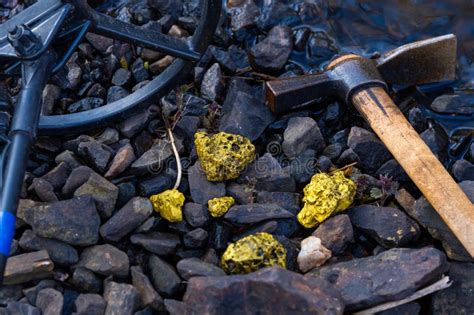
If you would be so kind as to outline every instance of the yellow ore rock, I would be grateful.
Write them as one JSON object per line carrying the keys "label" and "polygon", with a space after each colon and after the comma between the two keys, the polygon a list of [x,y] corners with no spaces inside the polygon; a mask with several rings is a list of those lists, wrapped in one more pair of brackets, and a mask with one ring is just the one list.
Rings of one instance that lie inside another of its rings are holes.
{"label": "yellow ore rock", "polygon": [[224,215],[230,208],[235,202],[235,198],[228,196],[224,196],[226,197],[222,197],[214,198],[208,201],[208,206],[209,212],[212,217],[220,217]]}
{"label": "yellow ore rock", "polygon": [[270,234],[262,232],[247,236],[228,246],[221,259],[222,268],[229,274],[244,274],[252,272],[265,267],[274,266],[279,266],[286,269],[286,251],[283,245],[281,244]]}
{"label": "yellow ore rock", "polygon": [[183,220],[182,207],[184,203],[185,199],[184,195],[180,191],[176,189],[171,189],[149,197],[155,211],[160,213],[161,217],[165,219],[170,222],[180,222]]}
{"label": "yellow ore rock", "polygon": [[321,223],[333,214],[347,209],[353,202],[357,186],[353,181],[345,177],[343,171],[338,171],[331,175],[324,173],[319,173],[314,175],[309,183],[304,189],[304,199],[303,197],[304,206],[297,216],[299,223],[307,228],[311,228]]}
{"label": "yellow ore rock", "polygon": [[236,179],[245,168],[255,157],[255,148],[249,139],[240,135],[221,132],[209,137],[206,132],[197,132],[194,137],[197,154],[207,178],[210,181],[222,181]]}

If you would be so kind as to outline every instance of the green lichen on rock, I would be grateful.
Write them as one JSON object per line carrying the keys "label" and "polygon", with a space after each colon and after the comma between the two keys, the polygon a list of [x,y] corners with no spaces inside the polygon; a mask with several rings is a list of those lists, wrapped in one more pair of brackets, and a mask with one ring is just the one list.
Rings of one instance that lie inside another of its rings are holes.
{"label": "green lichen on rock", "polygon": [[198,132],[194,135],[197,154],[207,178],[210,181],[224,181],[238,178],[240,174],[250,162],[254,159],[255,153],[255,147],[248,138],[239,135],[222,132],[210,136],[205,132]]}
{"label": "green lichen on rock", "polygon": [[224,196],[226,197],[220,197],[214,198],[208,201],[208,206],[209,212],[212,217],[220,217],[227,213],[227,212],[231,206],[235,203],[235,199],[234,198],[229,196]]}
{"label": "green lichen on rock", "polygon": [[252,272],[265,267],[274,266],[279,266],[286,269],[286,251],[283,245],[280,243],[270,234],[262,232],[247,236],[234,243],[229,244],[221,259],[222,268],[229,274],[244,274]]}
{"label": "green lichen on rock", "polygon": [[160,213],[161,217],[170,222],[181,222],[183,219],[182,209],[185,199],[184,195],[180,191],[176,189],[170,189],[158,194],[151,196],[150,199],[151,202],[155,211]]}
{"label": "green lichen on rock", "polygon": [[299,222],[306,228],[311,228],[321,223],[333,214],[347,209],[353,202],[357,187],[353,181],[345,177],[343,171],[338,171],[331,175],[324,173],[315,174],[308,185],[304,189],[304,199],[303,197],[304,206],[297,216]]}

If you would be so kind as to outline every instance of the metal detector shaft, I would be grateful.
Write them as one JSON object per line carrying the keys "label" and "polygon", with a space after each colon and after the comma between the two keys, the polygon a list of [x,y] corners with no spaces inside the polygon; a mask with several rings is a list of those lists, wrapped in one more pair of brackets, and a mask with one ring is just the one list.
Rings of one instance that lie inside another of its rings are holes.
{"label": "metal detector shaft", "polygon": [[[24,62],[22,66],[22,86],[21,93],[15,108],[9,135],[9,144],[3,154],[6,154],[6,166],[2,180],[2,185],[0,199],[0,286],[3,282],[3,277],[15,229],[16,210],[18,205],[30,149],[35,139],[42,103],[42,92],[51,72],[55,58],[53,52],[47,51],[38,60]],[[5,165],[0,165],[3,169]]]}

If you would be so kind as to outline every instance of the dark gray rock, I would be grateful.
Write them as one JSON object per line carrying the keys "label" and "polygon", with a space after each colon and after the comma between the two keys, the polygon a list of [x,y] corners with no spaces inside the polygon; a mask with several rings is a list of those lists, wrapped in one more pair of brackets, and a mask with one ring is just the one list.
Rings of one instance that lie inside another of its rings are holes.
{"label": "dark gray rock", "polygon": [[217,101],[221,98],[224,88],[222,73],[219,63],[214,63],[206,72],[201,83],[200,93],[202,97],[211,101]]}
{"label": "dark gray rock", "polygon": [[438,97],[433,101],[431,105],[431,109],[437,112],[448,114],[459,114],[472,115],[474,112],[474,96],[469,94],[451,95],[446,94]]}
{"label": "dark gray rock", "polygon": [[224,218],[228,221],[235,225],[248,225],[260,222],[265,220],[280,219],[290,218],[294,217],[294,214],[275,204],[248,204],[246,205],[240,205],[232,206],[225,215]]}
{"label": "dark gray rock", "polygon": [[439,160],[441,161],[445,161],[447,157],[447,152],[446,148],[448,144],[448,140],[443,131],[435,127],[430,127],[421,133],[420,136]]}
{"label": "dark gray rock", "polygon": [[390,154],[387,150],[384,145],[376,136],[376,135],[362,128],[356,127],[352,127],[349,136],[347,144],[357,155],[359,158],[361,166],[370,173],[376,172],[382,165],[384,163],[391,158]]}
{"label": "dark gray rock", "polygon": [[287,170],[289,174],[293,177],[298,184],[303,184],[307,183],[316,172],[318,164],[318,160],[316,158],[316,152],[312,149],[307,149],[301,154],[295,158],[291,159],[289,162],[289,166],[285,167],[284,170]]}
{"label": "dark gray rock", "polygon": [[61,90],[61,88],[53,84],[47,84],[43,90],[42,97],[42,113],[45,115],[50,115],[53,113],[54,107],[56,103],[60,98]]}
{"label": "dark gray rock", "polygon": [[95,173],[92,169],[86,166],[80,166],[74,169],[73,169],[70,175],[67,179],[65,184],[62,189],[62,194],[66,196],[71,196],[77,188],[78,188],[82,185],[88,180],[92,173]]}
{"label": "dark gray rock", "polygon": [[128,275],[129,263],[129,258],[124,252],[109,244],[102,245],[98,245],[87,248],[82,252],[78,266],[86,268],[98,274],[106,276],[113,275],[120,277],[125,277]]}
{"label": "dark gray rock", "polygon": [[71,246],[65,243],[55,240],[43,238],[37,236],[30,230],[25,230],[22,235],[19,241],[19,245],[23,250],[28,251],[36,251],[44,249],[48,251],[50,258],[55,262],[62,265],[71,265],[76,263],[79,259],[77,251]]}
{"label": "dark gray rock", "polygon": [[149,76],[148,71],[145,69],[143,60],[141,58],[137,58],[133,63],[131,67],[131,70],[134,78],[136,82],[141,82],[147,80]]}
{"label": "dark gray rock", "polygon": [[114,128],[108,127],[98,136],[97,141],[106,145],[112,145],[116,143],[120,140],[120,136],[118,130]]}
{"label": "dark gray rock", "polygon": [[71,283],[79,292],[94,293],[99,293],[102,289],[102,283],[101,279],[92,272],[87,269],[83,267],[76,267],[72,275]]}
{"label": "dark gray rock", "polygon": [[86,33],[86,38],[91,45],[97,50],[104,55],[106,51],[107,51],[108,47],[112,45],[114,40],[111,38],[106,37],[92,33]]}
{"label": "dark gray rock", "polygon": [[86,246],[96,244],[98,240],[99,232],[100,218],[97,212],[93,199],[89,196],[81,196],[72,199],[39,205],[30,208],[26,208],[24,213],[18,212],[18,216],[32,227],[35,234],[41,237],[56,239],[75,246]]}
{"label": "dark gray rock", "polygon": [[102,98],[92,97],[86,97],[77,102],[71,104],[67,106],[67,110],[71,113],[75,113],[89,110],[97,108],[103,105],[104,105],[104,101]]}
{"label": "dark gray rock", "polygon": [[97,314],[104,314],[107,304],[103,298],[103,297],[97,294],[79,294],[74,303],[78,315]]}
{"label": "dark gray rock", "polygon": [[208,277],[211,276],[225,276],[225,272],[220,268],[212,264],[203,261],[197,258],[190,258],[186,259],[183,259],[179,261],[177,265],[177,269],[180,275],[183,279],[188,280],[193,277],[200,276]]}
{"label": "dark gray rock", "polygon": [[41,177],[43,179],[49,182],[53,187],[55,191],[60,191],[60,190],[64,185],[67,179],[71,172],[71,169],[67,162],[60,162],[59,164],[50,171]]}
{"label": "dark gray rock", "polygon": [[75,190],[74,195],[76,197],[80,196],[89,195],[93,198],[97,208],[99,215],[103,218],[109,218],[115,208],[115,204],[118,196],[118,188],[114,185],[101,176],[95,173],[91,173],[87,181]]}
{"label": "dark gray rock", "polygon": [[120,86],[112,86],[108,89],[106,99],[107,100],[107,104],[117,101],[129,95],[130,93],[128,90]]}
{"label": "dark gray rock", "polygon": [[257,193],[257,203],[262,204],[275,204],[292,213],[296,215],[301,209],[300,203],[301,195],[297,193],[283,192],[270,192],[262,191]]}
{"label": "dark gray rock", "polygon": [[208,235],[207,231],[201,228],[197,228],[187,233],[183,236],[183,242],[186,247],[191,248],[198,248],[202,247],[207,244],[208,236]]}
{"label": "dark gray rock", "polygon": [[[131,166],[131,171],[139,175],[148,173],[151,174],[159,174],[164,168],[165,161],[174,156],[171,145],[168,141],[162,139],[157,141],[151,148],[140,156]],[[178,152],[182,153],[184,148],[181,140],[176,138],[176,145]]]}
{"label": "dark gray rock", "polygon": [[193,308],[190,306],[181,301],[169,299],[165,299],[164,302],[167,313],[168,312],[173,315],[190,315],[194,313]]}
{"label": "dark gray rock", "polygon": [[226,195],[226,191],[225,184],[221,182],[212,182],[208,181],[199,161],[197,161],[193,166],[188,169],[188,178],[190,191],[192,199],[195,203],[206,205],[209,200],[217,197],[221,197]]}
{"label": "dark gray rock", "polygon": [[105,88],[99,83],[94,83],[87,92],[87,96],[92,97],[106,98],[106,93],[107,95]]}
{"label": "dark gray rock", "polygon": [[244,184],[240,184],[232,182],[226,186],[227,194],[228,195],[233,197],[238,204],[244,204],[253,203],[255,198],[254,197],[254,191],[251,185]]}
{"label": "dark gray rock", "polygon": [[6,315],[41,315],[41,310],[38,308],[26,303],[16,302],[9,302],[6,308],[7,311]]}
{"label": "dark gray rock", "polygon": [[112,156],[111,149],[97,141],[95,140],[91,141],[83,142],[78,145],[77,154],[90,166],[96,170],[101,174],[105,172],[106,168],[111,157]]}
{"label": "dark gray rock", "polygon": [[30,190],[34,191],[34,192],[39,199],[44,202],[51,202],[58,201],[58,198],[54,192],[54,188],[48,181],[41,178],[34,178],[32,184],[29,189]]}
{"label": "dark gray rock", "polygon": [[151,255],[148,262],[151,278],[155,288],[159,293],[166,297],[171,296],[176,293],[181,283],[181,281],[175,270],[172,266],[155,255]]}
{"label": "dark gray rock", "polygon": [[320,152],[325,146],[325,142],[323,137],[315,120],[308,117],[293,117],[288,121],[288,125],[284,133],[284,140],[282,146],[283,151],[287,157],[292,158],[296,157],[308,149],[313,149],[317,152]]}
{"label": "dark gray rock", "polygon": [[134,286],[138,291],[140,295],[141,301],[142,306],[149,307],[156,311],[164,310],[164,305],[163,300],[156,290],[155,290],[148,277],[144,274],[142,269],[138,266],[132,266],[131,269],[132,282]]}
{"label": "dark gray rock", "polygon": [[468,181],[474,181],[474,164],[471,163],[466,160],[456,160],[452,167],[452,173],[457,182]]}
{"label": "dark gray rock", "polygon": [[112,84],[118,86],[126,86],[130,84],[132,75],[130,71],[123,68],[119,68],[114,74],[111,81]]}
{"label": "dark gray rock", "polygon": [[350,209],[348,213],[352,224],[359,229],[376,240],[381,245],[388,248],[403,246],[417,240],[420,235],[420,230],[416,222],[410,218],[402,211],[398,209],[390,207],[379,207],[371,205],[362,205]]}
{"label": "dark gray rock", "polygon": [[131,182],[127,182],[119,184],[117,186],[119,190],[118,196],[116,204],[117,207],[121,207],[123,206],[131,199],[136,195],[136,190],[135,185]]}
{"label": "dark gray rock", "polygon": [[23,285],[17,285],[19,284],[15,285],[2,285],[2,287],[0,287],[0,304],[5,305],[12,302],[20,300],[23,296],[23,291],[22,293]]}
{"label": "dark gray rock", "polygon": [[421,307],[418,303],[414,302],[409,302],[411,303],[403,304],[402,305],[380,312],[378,312],[377,315],[417,315],[420,313]]}
{"label": "dark gray rock", "polygon": [[42,290],[47,288],[51,288],[56,290],[62,293],[63,289],[59,283],[53,280],[46,279],[38,282],[38,284],[34,286],[23,290],[23,292],[25,296],[25,300],[29,303],[35,306],[38,293]]}
{"label": "dark gray rock", "polygon": [[67,164],[70,170],[72,170],[80,166],[81,166],[81,164],[76,156],[73,152],[66,150],[61,153],[55,157],[55,163],[59,165],[59,164],[63,163],[63,162]]}
{"label": "dark gray rock", "polygon": [[239,134],[248,138],[252,141],[254,141],[262,134],[266,127],[272,123],[274,119],[273,115],[263,101],[263,100],[245,92],[239,91],[237,86],[233,86],[231,85],[224,101],[222,110],[221,119],[219,125],[219,131],[222,131],[230,133]]}
{"label": "dark gray rock", "polygon": [[153,208],[151,203],[148,198],[136,197],[132,199],[109,219],[100,229],[100,233],[105,240],[116,242],[120,240],[139,226],[153,213]]}
{"label": "dark gray rock", "polygon": [[207,207],[203,205],[191,202],[189,202],[184,205],[183,212],[185,218],[188,223],[193,227],[202,227],[206,225],[209,221],[209,216]]}
{"label": "dark gray rock", "polygon": [[252,1],[247,1],[238,6],[228,8],[230,14],[232,30],[235,32],[244,31],[252,28],[256,26],[256,20],[260,14],[260,10],[256,4]]}
{"label": "dark gray rock", "polygon": [[132,235],[130,239],[133,244],[136,244],[141,246],[150,252],[158,255],[163,256],[174,254],[181,243],[179,236],[170,233],[160,232],[152,232],[147,234],[136,234]]}
{"label": "dark gray rock", "polygon": [[337,263],[316,269],[308,273],[326,280],[335,286],[341,293],[346,305],[346,311],[351,311],[405,298],[417,290],[438,280],[448,267],[445,255],[439,250],[428,247],[418,249],[398,248],[385,251],[375,256],[350,260],[350,261]]}
{"label": "dark gray rock", "polygon": [[104,291],[104,298],[107,304],[105,315],[127,315],[131,314],[138,309],[140,302],[140,297],[139,293],[135,287],[129,284],[125,284],[109,281],[106,285]]}
{"label": "dark gray rock", "polygon": [[154,106],[150,106],[150,107],[139,112],[129,117],[121,122],[118,127],[123,136],[128,137],[126,138],[131,138],[137,134],[146,127],[146,126],[157,114],[158,109]]}
{"label": "dark gray rock", "polygon": [[291,29],[285,25],[279,25],[272,28],[265,39],[253,47],[249,52],[249,59],[253,69],[262,72],[275,72],[281,70],[287,61],[293,46]]}
{"label": "dark gray rock", "polygon": [[331,144],[326,147],[323,151],[322,154],[327,157],[333,161],[336,161],[339,157],[341,154],[343,150],[343,145],[342,145],[338,143],[334,143],[336,144]]}
{"label": "dark gray rock", "polygon": [[330,36],[325,30],[319,30],[312,33],[309,39],[308,44],[309,57],[320,62],[327,61],[338,52],[338,47],[335,39]]}
{"label": "dark gray rock", "polygon": [[170,189],[174,186],[176,179],[168,175],[170,174],[160,174],[149,179],[143,180],[139,182],[138,187],[139,194],[142,196],[149,196],[160,193],[166,190]]}
{"label": "dark gray rock", "polygon": [[[336,163],[338,166],[343,167],[352,163],[358,163],[360,162],[360,158],[350,147],[342,152],[339,158]],[[330,161],[328,158],[327,159]]]}
{"label": "dark gray rock", "polygon": [[312,235],[320,239],[323,246],[331,250],[333,256],[342,255],[346,250],[350,244],[354,242],[354,237],[353,230],[349,216],[345,214],[341,214],[325,220],[312,234]]}
{"label": "dark gray rock", "polygon": [[47,288],[39,291],[38,295],[36,299],[36,306],[41,310],[43,315],[58,315],[62,314],[64,303],[64,298],[61,292],[51,288]]}
{"label": "dark gray rock", "polygon": [[448,288],[437,292],[432,295],[432,314],[470,314],[474,313],[474,302],[472,298],[472,293],[474,290],[474,264],[470,263],[460,263],[454,262],[450,264],[449,275],[452,285]]}
{"label": "dark gray rock", "polygon": [[[245,275],[240,275],[209,277],[195,277],[190,279],[183,300],[189,306],[197,313],[219,314],[224,313],[235,314],[243,312],[247,314],[260,313],[271,313],[277,310],[283,314],[295,313],[316,314],[343,314],[344,304],[339,293],[326,282],[317,278],[305,277],[296,273],[275,267],[270,267]],[[239,305],[239,310],[229,306],[230,300],[233,305]]]}
{"label": "dark gray rock", "polygon": [[390,160],[389,160],[385,163],[377,170],[375,174],[379,176],[382,175],[391,178],[395,181],[407,182],[411,180],[410,179],[406,173],[396,160],[392,159]]}

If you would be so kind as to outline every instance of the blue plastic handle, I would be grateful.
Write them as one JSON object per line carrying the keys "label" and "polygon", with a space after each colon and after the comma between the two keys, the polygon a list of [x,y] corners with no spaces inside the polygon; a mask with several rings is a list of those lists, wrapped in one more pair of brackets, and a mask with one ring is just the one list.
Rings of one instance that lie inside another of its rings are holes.
{"label": "blue plastic handle", "polygon": [[0,211],[0,254],[7,256],[9,255],[12,242],[15,230],[15,223],[16,219],[15,215],[10,212],[6,211]]}

